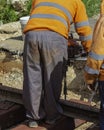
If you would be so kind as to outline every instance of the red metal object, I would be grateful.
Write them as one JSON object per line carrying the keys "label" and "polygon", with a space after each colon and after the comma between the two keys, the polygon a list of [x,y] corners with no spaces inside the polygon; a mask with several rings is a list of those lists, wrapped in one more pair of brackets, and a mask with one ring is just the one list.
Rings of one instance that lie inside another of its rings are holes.
{"label": "red metal object", "polygon": [[30,128],[24,124],[21,124],[16,127],[10,130],[47,130],[47,128],[39,126],[38,128]]}
{"label": "red metal object", "polygon": [[36,130],[74,130],[75,128],[74,119],[73,118],[63,117],[53,125],[48,125],[44,123],[40,124],[38,128],[30,128],[25,124],[21,124],[17,126],[16,127],[11,129],[12,130],[33,130],[31,129]]}
{"label": "red metal object", "polygon": [[[57,124],[53,125],[55,126],[50,126],[43,123],[44,124],[39,124],[41,125],[37,128],[34,129],[36,130],[73,130],[73,128],[77,128],[78,127],[86,122],[85,120],[75,119],[73,121],[73,118],[69,118],[65,117],[59,122],[58,120]],[[23,124],[20,124],[17,126],[11,129],[12,130],[30,130],[31,128],[30,129],[26,123],[21,123]]]}

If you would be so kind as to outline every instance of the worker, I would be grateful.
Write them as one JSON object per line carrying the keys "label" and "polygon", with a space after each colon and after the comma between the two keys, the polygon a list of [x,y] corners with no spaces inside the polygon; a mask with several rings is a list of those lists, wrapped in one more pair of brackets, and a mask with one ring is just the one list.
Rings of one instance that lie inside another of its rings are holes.
{"label": "worker", "polygon": [[[97,87],[99,91],[100,99],[101,102],[100,107],[100,115],[99,119],[100,123],[100,129],[103,130],[104,130],[104,15],[101,15],[96,24],[93,32],[92,44],[88,57],[85,68],[85,81],[89,89],[89,90],[94,91],[95,91],[96,88],[94,87]],[[99,84],[98,85],[98,86],[95,85]]]}
{"label": "worker", "polygon": [[92,31],[89,25],[88,19],[86,11],[84,4],[81,0],[45,0],[33,0],[32,7],[29,20],[24,29],[25,39],[23,59],[23,74],[24,78],[23,85],[23,95],[24,105],[26,109],[26,116],[29,120],[29,124],[28,122],[29,127],[38,127],[39,123],[44,120],[46,124],[53,124],[58,120],[60,119],[63,112],[63,110],[59,103],[62,85],[63,73],[65,63],[68,57],[67,54],[68,35],[70,30],[70,26],[73,22],[75,25],[75,29],[78,34],[82,44],[86,52],[88,52],[90,48],[92,41]]}

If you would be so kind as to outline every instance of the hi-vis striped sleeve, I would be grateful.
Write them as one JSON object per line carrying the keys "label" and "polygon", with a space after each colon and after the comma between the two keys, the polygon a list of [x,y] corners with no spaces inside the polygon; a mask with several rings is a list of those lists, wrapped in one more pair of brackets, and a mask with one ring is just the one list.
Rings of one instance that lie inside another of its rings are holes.
{"label": "hi-vis striped sleeve", "polygon": [[85,71],[90,74],[95,74],[99,75],[101,67],[103,70],[104,66],[103,62],[104,60],[104,55],[100,55],[95,53],[91,51],[90,53],[89,51],[89,55],[86,66],[85,67]]}
{"label": "hi-vis striped sleeve", "polygon": [[[99,77],[99,74],[101,78],[101,70],[104,70],[104,55],[100,55],[95,53],[91,51],[90,53],[89,51],[89,54],[85,68],[85,76],[87,83],[90,83],[91,82],[92,84],[95,79],[95,76],[96,78]],[[91,80],[92,78],[92,82]]]}
{"label": "hi-vis striped sleeve", "polygon": [[[77,10],[76,17],[74,18],[75,28],[79,36],[80,41],[81,41],[83,46],[85,50],[89,52],[92,42],[92,30],[89,24],[88,17],[86,11],[85,6],[82,1],[80,4],[81,5],[76,7],[78,7]],[[78,2],[77,4],[79,4]]]}
{"label": "hi-vis striped sleeve", "polygon": [[[90,26],[88,20],[87,21],[83,21],[83,22],[77,22],[77,23],[75,23],[75,28],[79,35],[79,38],[81,41],[87,41],[87,40],[91,40],[92,39],[92,34],[91,31],[88,32],[88,34],[85,35],[83,35],[83,33],[81,33],[82,31],[81,30],[83,30],[83,27],[85,28],[86,25],[86,28],[87,28]],[[82,28],[82,29],[81,28]],[[82,34],[82,35],[81,35]]]}

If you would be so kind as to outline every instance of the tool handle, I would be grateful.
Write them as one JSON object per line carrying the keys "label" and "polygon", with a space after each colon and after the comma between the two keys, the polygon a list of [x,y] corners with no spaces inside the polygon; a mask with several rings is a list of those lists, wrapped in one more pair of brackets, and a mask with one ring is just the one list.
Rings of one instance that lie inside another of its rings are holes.
{"label": "tool handle", "polygon": [[91,103],[96,93],[95,91],[93,92],[92,93],[89,99],[88,100],[89,103]]}
{"label": "tool handle", "polygon": [[104,0],[101,1],[100,10],[100,15],[104,15]]}
{"label": "tool handle", "polygon": [[96,81],[95,88],[94,92],[93,90],[92,93],[89,99],[88,100],[89,103],[91,103],[93,99],[96,94],[98,87],[98,81]]}

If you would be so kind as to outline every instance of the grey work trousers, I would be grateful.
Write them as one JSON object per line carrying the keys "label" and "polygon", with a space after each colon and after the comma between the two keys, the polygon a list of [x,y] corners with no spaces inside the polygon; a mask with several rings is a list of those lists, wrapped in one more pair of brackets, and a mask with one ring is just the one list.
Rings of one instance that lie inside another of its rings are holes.
{"label": "grey work trousers", "polygon": [[24,78],[23,85],[23,98],[25,107],[27,111],[27,112],[26,116],[35,120],[38,120],[46,118],[47,119],[54,119],[58,114],[63,112],[61,106],[60,107],[59,102],[61,91],[62,85],[63,71],[64,63],[64,59],[67,59],[67,46],[68,40],[63,37],[57,33],[50,31],[30,31],[26,33],[25,40],[24,48],[23,61],[23,74]]}

